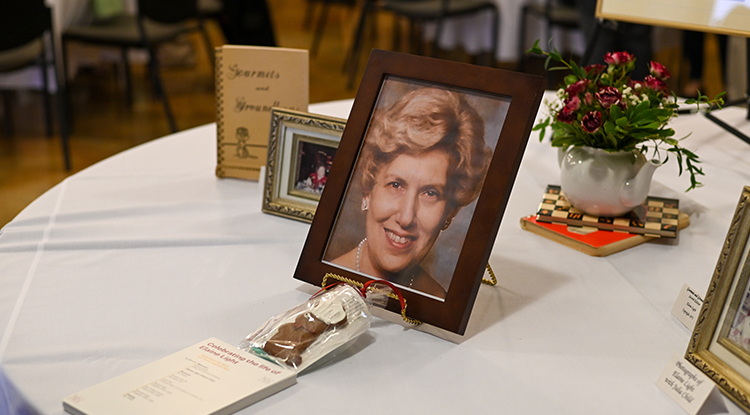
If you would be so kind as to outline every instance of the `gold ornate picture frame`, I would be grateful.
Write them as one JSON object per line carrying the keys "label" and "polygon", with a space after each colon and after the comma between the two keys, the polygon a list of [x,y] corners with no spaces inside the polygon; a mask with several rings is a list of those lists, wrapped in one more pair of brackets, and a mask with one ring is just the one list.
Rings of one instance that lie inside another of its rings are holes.
{"label": "gold ornate picture frame", "polygon": [[307,222],[312,222],[321,194],[326,185],[332,163],[347,120],[337,118],[278,108],[273,108],[271,112],[271,121],[266,172],[262,206],[263,212]]}
{"label": "gold ornate picture frame", "polygon": [[[294,278],[319,286],[330,276],[359,285],[374,280],[386,280],[397,287],[408,304],[407,317],[459,335],[464,333],[544,90],[544,77],[407,54],[375,50],[371,55],[344,132],[325,192],[322,196],[295,273]],[[401,315],[401,303],[392,299],[386,308]]]}
{"label": "gold ornate picture frame", "polygon": [[728,233],[691,338],[685,358],[715,381],[722,391],[746,411],[750,411],[750,243],[750,187],[745,185],[729,228]]}

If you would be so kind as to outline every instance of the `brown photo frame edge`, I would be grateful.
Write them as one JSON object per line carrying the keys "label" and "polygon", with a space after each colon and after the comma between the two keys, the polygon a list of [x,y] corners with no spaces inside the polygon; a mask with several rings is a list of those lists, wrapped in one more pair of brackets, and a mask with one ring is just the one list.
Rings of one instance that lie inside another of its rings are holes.
{"label": "brown photo frame edge", "polygon": [[[412,292],[403,292],[408,308],[406,313],[409,317],[458,334],[464,333],[501,220],[542,98],[546,81],[542,77],[497,69],[394,52],[374,50],[371,55],[344,131],[325,191],[321,199],[293,278],[320,286],[326,273],[333,273],[352,280],[364,283],[370,279],[359,274],[324,263],[322,259],[349,182],[384,79],[389,75],[441,85],[472,90],[510,98],[510,103],[504,124],[458,261],[451,286],[443,302]],[[400,313],[398,301],[390,301],[387,310]]]}

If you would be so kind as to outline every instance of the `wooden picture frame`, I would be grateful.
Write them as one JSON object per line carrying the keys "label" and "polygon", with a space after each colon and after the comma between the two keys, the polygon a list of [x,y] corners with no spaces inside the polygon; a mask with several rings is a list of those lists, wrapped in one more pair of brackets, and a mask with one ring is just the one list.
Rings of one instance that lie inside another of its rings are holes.
{"label": "wooden picture frame", "polygon": [[326,184],[331,165],[346,123],[343,119],[278,108],[273,108],[271,112],[271,121],[265,182],[262,205],[263,212],[307,222],[312,222],[322,191]]}
{"label": "wooden picture frame", "polygon": [[[497,233],[546,84],[543,77],[399,53],[374,50],[371,55],[342,138],[333,168],[302,252],[294,277],[318,286],[331,274],[356,283],[385,279],[395,284],[408,302],[406,316],[454,333],[463,334]],[[451,134],[431,134],[443,121],[455,131]],[[386,309],[400,313],[399,301],[391,300]],[[399,130],[391,127],[396,118],[410,127]],[[410,225],[403,212],[416,212]],[[383,196],[386,190],[397,193]],[[422,146],[415,150],[418,140]]]}
{"label": "wooden picture frame", "polygon": [[685,358],[715,381],[722,391],[746,411],[750,411],[750,316],[750,240],[750,187],[745,186],[743,190],[728,231],[727,236],[695,326]]}

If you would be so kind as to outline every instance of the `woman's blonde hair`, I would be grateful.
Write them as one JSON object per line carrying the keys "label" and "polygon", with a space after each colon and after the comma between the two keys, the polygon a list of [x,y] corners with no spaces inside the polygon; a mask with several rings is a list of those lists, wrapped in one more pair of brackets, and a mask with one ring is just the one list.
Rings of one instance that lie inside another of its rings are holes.
{"label": "woman's blonde hair", "polygon": [[448,154],[451,161],[448,173],[448,187],[447,191],[448,211],[457,210],[469,204],[478,197],[492,156],[492,151],[487,145],[484,138],[484,121],[462,95],[437,87],[428,87],[415,90],[407,94],[388,109],[377,109],[373,114],[363,149],[360,156],[361,170],[360,184],[363,193],[369,193],[373,188],[379,169],[387,165],[401,154],[416,155],[435,150],[442,150]]}

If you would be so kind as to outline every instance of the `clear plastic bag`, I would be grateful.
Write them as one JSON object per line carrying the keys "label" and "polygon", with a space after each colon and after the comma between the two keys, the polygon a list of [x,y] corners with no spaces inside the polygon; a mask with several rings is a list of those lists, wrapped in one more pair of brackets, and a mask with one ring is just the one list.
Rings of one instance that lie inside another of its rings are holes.
{"label": "clear plastic bag", "polygon": [[283,366],[299,371],[303,370],[331,352],[347,344],[369,329],[372,316],[371,307],[375,305],[383,307],[387,301],[388,288],[378,288],[367,292],[366,298],[359,290],[348,284],[338,284],[328,289],[321,291],[306,302],[273,317],[257,330],[245,338],[237,347]]}

